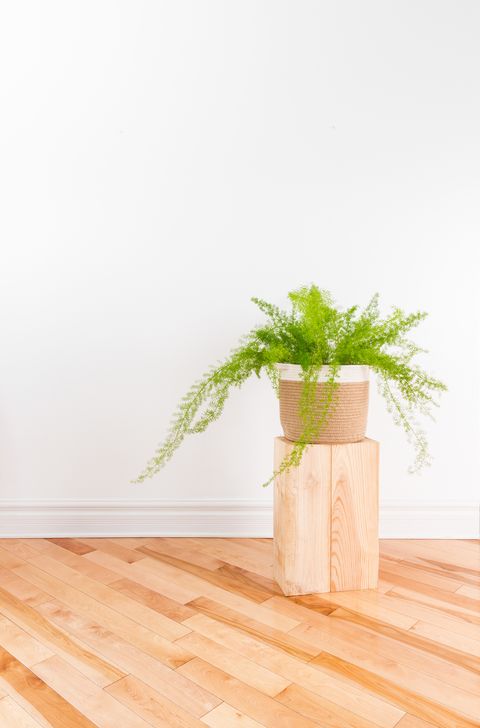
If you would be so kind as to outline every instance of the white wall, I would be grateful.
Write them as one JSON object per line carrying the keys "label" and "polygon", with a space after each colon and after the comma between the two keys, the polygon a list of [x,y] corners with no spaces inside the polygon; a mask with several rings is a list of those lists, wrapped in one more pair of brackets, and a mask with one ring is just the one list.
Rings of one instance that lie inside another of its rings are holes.
{"label": "white wall", "polygon": [[368,434],[382,441],[382,499],[410,502],[479,501],[477,454],[479,439],[478,269],[473,260],[480,233],[480,188],[479,5],[475,0],[402,2],[213,1],[45,2],[4,3],[0,37],[1,90],[0,433],[0,497],[7,499],[140,499],[271,499],[271,491],[258,487],[271,469],[272,436],[279,432],[277,404],[266,382],[253,382],[232,397],[221,422],[187,443],[161,475],[139,487],[130,484],[165,432],[173,406],[194,378],[233,347],[240,335],[262,319],[248,299],[253,294],[284,304],[287,290],[312,281],[332,290],[340,303],[364,302],[378,289],[384,304],[426,309],[431,313],[420,335],[431,351],[427,366],[450,385],[436,423],[428,426],[435,463],[421,478],[406,474],[411,452],[374,395]]}

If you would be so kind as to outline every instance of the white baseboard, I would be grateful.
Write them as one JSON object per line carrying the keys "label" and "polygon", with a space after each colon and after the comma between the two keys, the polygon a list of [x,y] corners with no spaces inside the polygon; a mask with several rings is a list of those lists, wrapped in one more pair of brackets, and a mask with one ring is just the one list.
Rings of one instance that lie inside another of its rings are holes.
{"label": "white baseboard", "polygon": [[[42,537],[180,536],[245,537],[272,537],[272,505],[268,502],[250,500],[152,501],[14,501],[0,500],[0,537]],[[397,538],[480,539],[480,503],[463,503],[453,502],[431,503],[388,501],[380,505],[380,538]]]}
{"label": "white baseboard", "polygon": [[178,536],[269,537],[272,531],[272,504],[257,501],[239,500],[215,501],[211,500],[191,501],[69,501],[0,501],[0,536],[42,537],[105,536]]}
{"label": "white baseboard", "polygon": [[380,505],[380,538],[413,538],[436,539],[480,539],[480,503],[470,502],[442,502],[432,503],[389,501]]}

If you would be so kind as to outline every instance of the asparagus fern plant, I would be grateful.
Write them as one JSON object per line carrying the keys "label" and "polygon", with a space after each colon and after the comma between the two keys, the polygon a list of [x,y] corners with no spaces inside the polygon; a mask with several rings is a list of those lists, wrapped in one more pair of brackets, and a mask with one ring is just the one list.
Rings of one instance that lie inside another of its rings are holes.
{"label": "asparagus fern plant", "polygon": [[[415,451],[413,470],[419,470],[430,461],[425,431],[417,424],[416,414],[432,416],[432,408],[438,405],[435,396],[447,388],[442,382],[426,373],[414,360],[416,355],[425,351],[410,340],[407,335],[428,315],[423,312],[406,313],[395,307],[388,316],[381,317],[377,293],[362,311],[356,305],[343,310],[336,306],[329,292],[312,285],[289,293],[291,308],[287,312],[257,297],[252,299],[266,317],[266,323],[256,327],[240,340],[239,344],[220,365],[209,369],[190,389],[182,399],[174,415],[166,438],[135,482],[141,482],[157,473],[181,444],[186,435],[202,432],[220,416],[232,388],[241,386],[253,374],[259,376],[265,371],[278,395],[278,377],[277,362],[301,365],[303,383],[300,410],[304,431],[289,455],[283,462],[278,472],[297,466],[309,441],[324,427],[332,410],[339,369],[343,365],[367,365],[376,373],[379,389],[395,422],[403,428]],[[316,381],[322,366],[328,366],[328,375],[320,414],[315,405]],[[275,472],[265,485],[273,479]]]}

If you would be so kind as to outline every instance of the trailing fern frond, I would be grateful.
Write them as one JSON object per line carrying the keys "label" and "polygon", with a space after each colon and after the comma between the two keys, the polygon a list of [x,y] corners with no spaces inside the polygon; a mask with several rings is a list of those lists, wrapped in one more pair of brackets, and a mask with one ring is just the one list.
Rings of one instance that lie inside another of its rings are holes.
{"label": "trailing fern frond", "polygon": [[[300,464],[306,445],[318,436],[333,411],[339,370],[342,365],[367,365],[377,374],[379,389],[395,422],[403,428],[415,451],[414,470],[419,470],[430,461],[425,433],[416,420],[417,415],[432,417],[432,408],[439,405],[435,397],[447,387],[413,362],[414,356],[425,351],[408,339],[408,333],[424,320],[427,314],[423,312],[405,313],[397,307],[383,319],[380,313],[378,293],[361,312],[356,305],[342,311],[335,304],[330,293],[313,285],[289,293],[291,308],[289,312],[258,298],[251,299],[267,317],[267,322],[251,330],[221,365],[209,369],[190,389],[181,401],[174,415],[166,438],[135,482],[141,482],[157,473],[173,455],[187,434],[201,433],[221,415],[231,390],[242,385],[253,374],[266,373],[278,395],[278,363],[296,364],[301,366],[303,383],[300,409],[303,431],[289,455],[265,485],[269,484],[274,476]],[[319,368],[329,366],[322,407],[319,412],[314,402]]]}

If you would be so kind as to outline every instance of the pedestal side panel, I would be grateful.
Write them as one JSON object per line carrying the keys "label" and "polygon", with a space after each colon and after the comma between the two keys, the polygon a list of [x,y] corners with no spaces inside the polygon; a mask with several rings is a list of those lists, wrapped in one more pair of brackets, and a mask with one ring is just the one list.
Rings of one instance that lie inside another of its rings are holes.
{"label": "pedestal side panel", "polygon": [[377,442],[365,438],[362,442],[332,446],[331,563],[331,591],[338,591],[376,588],[378,584],[379,547],[378,542],[378,459],[379,447]]}
{"label": "pedestal side panel", "polygon": [[[331,445],[316,445],[307,447],[299,467],[282,474],[275,479],[274,502],[274,577],[286,595],[291,595],[330,591],[330,532],[331,510]],[[285,456],[290,454],[294,444],[284,438],[275,438],[275,469],[279,468]]]}

